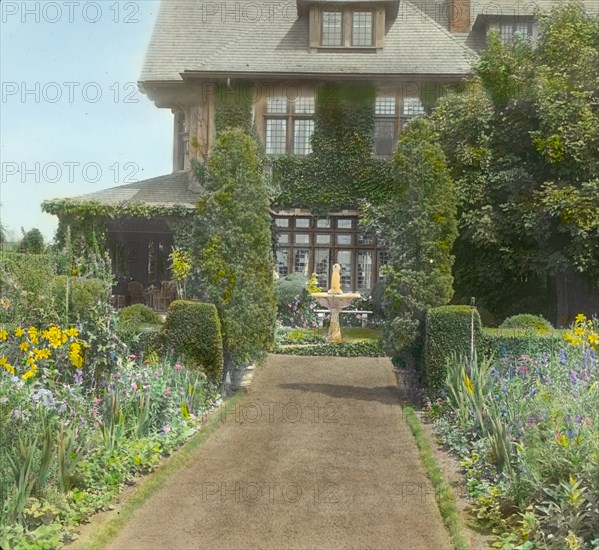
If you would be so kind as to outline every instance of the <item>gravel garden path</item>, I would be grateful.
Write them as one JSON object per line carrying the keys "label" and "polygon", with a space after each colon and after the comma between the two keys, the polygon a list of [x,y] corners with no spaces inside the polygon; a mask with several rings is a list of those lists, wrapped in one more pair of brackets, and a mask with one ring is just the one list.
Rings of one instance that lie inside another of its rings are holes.
{"label": "gravel garden path", "polygon": [[263,368],[258,368],[249,392],[194,455],[193,460],[138,509],[116,539],[108,547],[112,549],[312,549],[443,550],[452,547],[443,527],[430,484],[423,471],[415,444],[403,417],[391,364],[387,358],[338,358],[271,355]]}

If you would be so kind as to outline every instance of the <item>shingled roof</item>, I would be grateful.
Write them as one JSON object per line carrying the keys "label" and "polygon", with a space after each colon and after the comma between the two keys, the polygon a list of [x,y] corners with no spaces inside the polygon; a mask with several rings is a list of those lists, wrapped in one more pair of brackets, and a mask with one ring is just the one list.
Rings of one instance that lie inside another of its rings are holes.
{"label": "shingled roof", "polygon": [[384,49],[364,52],[349,51],[311,52],[308,46],[308,17],[297,17],[296,4],[287,0],[266,0],[262,3],[225,2],[219,3],[202,0],[164,0],[161,5],[139,82],[181,81],[184,75],[243,73],[251,74],[339,75],[388,76],[403,75],[424,76],[428,75],[451,76],[468,74],[476,54],[445,28],[411,2],[402,0],[397,18],[387,22]]}
{"label": "shingled roof", "polygon": [[95,202],[107,206],[122,206],[136,204],[141,204],[160,207],[169,207],[176,206],[195,209],[199,194],[189,190],[189,172],[179,171],[170,174],[120,186],[110,188],[91,193],[70,198],[69,201],[76,202]]}

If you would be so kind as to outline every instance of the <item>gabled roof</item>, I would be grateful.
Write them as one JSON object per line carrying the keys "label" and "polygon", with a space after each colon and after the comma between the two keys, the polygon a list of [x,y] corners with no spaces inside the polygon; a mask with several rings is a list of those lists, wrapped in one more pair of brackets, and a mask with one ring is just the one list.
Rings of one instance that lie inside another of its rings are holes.
{"label": "gabled roof", "polygon": [[75,203],[95,202],[105,206],[123,206],[141,204],[149,206],[166,207],[183,207],[195,210],[199,195],[189,190],[189,182],[190,172],[182,171],[116,187],[110,188],[87,194],[69,198],[68,201]]}
{"label": "gabled roof", "polygon": [[475,53],[412,3],[402,0],[397,18],[387,24],[384,48],[378,51],[365,52],[345,51],[310,52],[308,45],[308,16],[298,18],[295,3],[284,0],[244,3],[215,2],[202,0],[163,0],[146,57],[140,82],[181,81],[183,72],[186,77],[230,73],[260,74],[333,75],[392,76],[463,75],[469,73]]}

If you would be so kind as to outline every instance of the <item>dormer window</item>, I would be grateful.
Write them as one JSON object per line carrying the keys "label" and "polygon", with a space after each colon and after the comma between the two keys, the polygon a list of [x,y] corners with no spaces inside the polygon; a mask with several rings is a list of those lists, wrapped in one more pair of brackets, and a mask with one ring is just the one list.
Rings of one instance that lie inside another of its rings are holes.
{"label": "dormer window", "polygon": [[354,11],[352,14],[352,46],[363,47],[372,47],[373,43],[373,20],[371,11]]}
{"label": "dormer window", "polygon": [[330,5],[326,7],[312,6],[310,18],[310,47],[314,49],[322,48],[324,51],[330,48],[357,49],[368,49],[383,48],[385,21],[385,8],[366,9],[362,6],[354,9],[350,4],[341,6],[337,9],[331,9]]}
{"label": "dormer window", "polygon": [[495,31],[499,32],[501,42],[506,45],[515,43],[516,37],[517,36],[527,41],[535,40],[537,36],[537,23],[533,21],[506,21],[489,25],[488,31]]}
{"label": "dormer window", "polygon": [[342,47],[342,12],[325,12],[322,13],[322,20],[321,43],[322,46],[335,46]]}

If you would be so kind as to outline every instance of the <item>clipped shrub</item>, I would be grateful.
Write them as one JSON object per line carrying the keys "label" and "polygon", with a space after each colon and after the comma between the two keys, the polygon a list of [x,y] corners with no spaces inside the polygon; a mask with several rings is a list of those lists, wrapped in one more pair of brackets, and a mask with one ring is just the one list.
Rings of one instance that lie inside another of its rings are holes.
{"label": "clipped shrub", "polygon": [[550,322],[540,315],[526,314],[518,314],[505,319],[499,328],[504,329],[524,329],[533,330],[539,333],[549,333],[553,328]]}
{"label": "clipped shrub", "polygon": [[[92,278],[69,277],[69,293],[68,322],[84,321],[88,319],[94,307],[100,303],[104,304],[109,302],[110,291],[106,283],[102,279]],[[52,286],[52,292],[54,297],[57,314],[61,320],[65,321],[66,311],[67,275],[60,275],[54,278]]]}
{"label": "clipped shrub", "polygon": [[133,334],[129,334],[129,339],[124,338],[129,348],[129,351],[133,354],[147,356],[152,353],[156,353],[160,357],[165,354],[166,344],[166,339],[165,334],[161,329],[149,328],[147,329],[142,329]]}
{"label": "clipped shrub", "polygon": [[450,305],[428,309],[425,324],[425,338],[423,354],[423,377],[430,393],[434,393],[443,387],[446,377],[446,360],[452,353],[469,357],[471,352],[472,321],[474,321],[474,333],[475,347],[480,343],[482,331],[481,321],[477,309],[470,306],[460,305]]}
{"label": "clipped shrub", "polygon": [[119,320],[122,325],[130,325],[138,326],[144,324],[161,324],[163,320],[161,316],[149,307],[143,304],[135,304],[124,308],[119,311]]}
{"label": "clipped shrub", "polygon": [[492,354],[496,357],[503,357],[527,355],[539,355],[545,353],[550,353],[559,350],[563,345],[563,340],[560,332],[554,330],[543,332],[533,332],[529,329],[500,328],[498,329],[484,328],[479,350],[486,355]]}
{"label": "clipped shrub", "polygon": [[[176,356],[181,356],[188,366],[201,369],[213,383],[221,383],[223,369],[223,346],[220,323],[216,307],[212,304],[191,301],[177,300],[170,305],[162,332],[166,348],[173,351]],[[150,343],[155,344],[159,341],[153,341],[150,336]]]}

